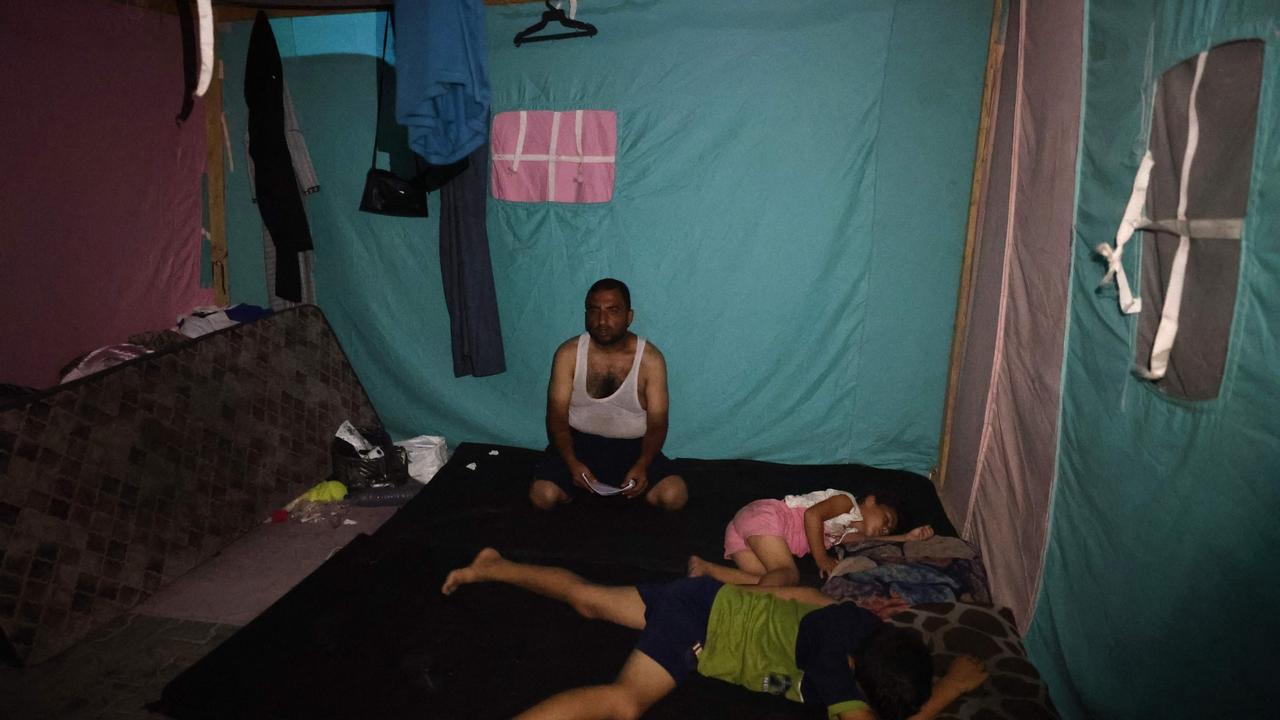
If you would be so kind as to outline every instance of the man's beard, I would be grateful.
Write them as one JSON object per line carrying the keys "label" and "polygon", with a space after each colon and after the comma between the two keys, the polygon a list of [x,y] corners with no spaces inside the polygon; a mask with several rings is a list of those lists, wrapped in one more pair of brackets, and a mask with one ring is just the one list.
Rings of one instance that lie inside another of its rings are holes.
{"label": "man's beard", "polygon": [[625,329],[616,333],[612,333],[607,329],[596,327],[588,328],[588,333],[597,345],[609,347],[617,344],[626,338],[626,333]]}

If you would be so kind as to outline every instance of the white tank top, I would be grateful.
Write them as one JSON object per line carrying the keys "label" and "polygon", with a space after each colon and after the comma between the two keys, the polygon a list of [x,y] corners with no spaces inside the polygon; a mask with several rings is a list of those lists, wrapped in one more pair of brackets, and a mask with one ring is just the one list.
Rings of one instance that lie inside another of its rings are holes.
{"label": "white tank top", "polygon": [[569,425],[578,431],[611,438],[640,438],[646,433],[646,412],[640,405],[638,391],[638,377],[640,364],[646,345],[645,338],[638,337],[632,366],[621,386],[611,396],[595,399],[588,394],[586,383],[590,337],[586,332],[579,336],[571,399],[569,410]]}
{"label": "white tank top", "polygon": [[800,495],[786,495],[783,500],[786,505],[791,508],[807,508],[838,494],[848,496],[852,503],[850,511],[824,521],[824,543],[827,548],[832,547],[842,541],[844,537],[850,533],[854,522],[863,520],[857,500],[851,493],[832,489],[820,490]]}

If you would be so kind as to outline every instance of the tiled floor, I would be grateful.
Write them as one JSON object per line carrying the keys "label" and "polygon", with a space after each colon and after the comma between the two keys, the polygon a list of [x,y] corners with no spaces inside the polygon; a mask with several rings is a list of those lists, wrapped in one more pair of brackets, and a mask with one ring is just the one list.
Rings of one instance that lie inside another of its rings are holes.
{"label": "tiled floor", "polygon": [[270,524],[260,526],[135,609],[102,628],[71,649],[43,663],[29,668],[0,667],[0,717],[4,720],[100,719],[113,720],[162,718],[145,707],[158,699],[165,685],[267,607],[358,534],[374,532],[396,509],[350,507],[321,517],[322,522]]}

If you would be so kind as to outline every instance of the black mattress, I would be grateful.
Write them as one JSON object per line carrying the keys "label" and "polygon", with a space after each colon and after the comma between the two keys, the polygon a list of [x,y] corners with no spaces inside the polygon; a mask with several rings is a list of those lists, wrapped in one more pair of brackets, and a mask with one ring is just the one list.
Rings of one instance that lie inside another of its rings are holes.
{"label": "black mattress", "polygon": [[[737,460],[680,460],[691,493],[687,508],[672,514],[619,498],[582,497],[549,513],[532,509],[525,496],[538,451],[470,443],[461,445],[436,478],[371,536],[360,536],[243,629],[171,682],[153,708],[175,718],[507,718],[561,689],[611,681],[635,642],[636,631],[581,618],[567,607],[515,588],[489,584],[467,586],[447,598],[438,591],[447,571],[467,563],[482,546],[493,546],[512,559],[565,566],[593,581],[617,585],[660,580],[683,576],[689,554],[720,559],[724,526],[738,508],[754,499],[831,488],[898,498],[903,529],[930,522],[939,534],[955,535],[929,480],[914,474],[853,465],[797,466]],[[822,708],[809,708],[696,675],[648,712],[646,718],[821,718]],[[818,579],[811,559],[799,561],[803,577],[816,586]]]}

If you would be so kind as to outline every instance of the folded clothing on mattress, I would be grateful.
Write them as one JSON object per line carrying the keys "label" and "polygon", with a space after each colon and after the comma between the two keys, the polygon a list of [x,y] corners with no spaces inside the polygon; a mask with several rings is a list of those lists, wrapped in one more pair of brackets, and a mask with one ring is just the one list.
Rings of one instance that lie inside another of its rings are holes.
{"label": "folded clothing on mattress", "polygon": [[841,547],[842,559],[822,588],[825,594],[838,599],[851,601],[886,618],[906,608],[928,603],[960,601],[986,605],[992,603],[984,566],[975,548],[959,538],[936,536],[928,540],[902,543],[871,541]]}

